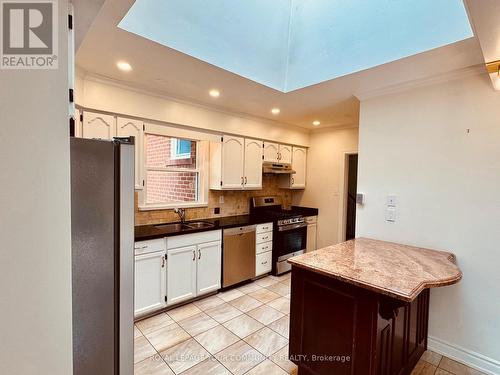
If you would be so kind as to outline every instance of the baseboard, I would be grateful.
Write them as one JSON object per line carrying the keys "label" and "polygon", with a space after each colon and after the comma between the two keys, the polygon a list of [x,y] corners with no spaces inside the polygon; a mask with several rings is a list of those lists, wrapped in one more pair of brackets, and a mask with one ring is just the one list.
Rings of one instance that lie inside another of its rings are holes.
{"label": "baseboard", "polygon": [[491,358],[447,342],[437,338],[429,336],[428,339],[428,349],[464,364],[470,367],[491,375],[500,375],[500,362]]}

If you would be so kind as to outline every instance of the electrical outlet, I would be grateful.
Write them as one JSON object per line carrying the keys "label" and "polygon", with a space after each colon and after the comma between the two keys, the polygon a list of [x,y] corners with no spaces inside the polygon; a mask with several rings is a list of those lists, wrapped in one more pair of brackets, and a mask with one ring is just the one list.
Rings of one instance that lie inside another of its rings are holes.
{"label": "electrical outlet", "polygon": [[219,199],[219,203],[222,204],[224,204],[224,196],[222,195],[220,195]]}
{"label": "electrical outlet", "polygon": [[396,209],[391,207],[390,207],[386,209],[386,222],[394,223],[396,220]]}

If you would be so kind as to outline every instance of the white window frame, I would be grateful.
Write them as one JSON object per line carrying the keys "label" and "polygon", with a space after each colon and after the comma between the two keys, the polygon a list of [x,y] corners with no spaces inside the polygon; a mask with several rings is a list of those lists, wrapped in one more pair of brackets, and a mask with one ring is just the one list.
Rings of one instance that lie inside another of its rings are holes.
{"label": "white window frame", "polygon": [[[173,134],[166,134],[162,132],[145,131],[143,139],[144,144],[142,153],[144,176],[144,189],[139,194],[139,211],[160,210],[178,208],[185,208],[208,207],[208,202],[209,186],[208,182],[209,178],[209,164],[208,160],[209,152],[209,142],[203,140],[191,139]],[[147,203],[147,175],[148,171],[183,172],[193,172],[197,173],[197,198],[196,202]],[[196,143],[196,169],[189,168],[161,167],[147,167],[146,146],[146,139],[148,134],[173,138],[186,139]]]}
{"label": "white window frame", "polygon": [[[171,149],[170,156],[171,160],[178,160],[187,159],[191,158],[191,153],[177,153],[178,144],[178,140],[180,139],[185,140],[184,138],[172,138],[171,141],[171,146],[170,144]],[[193,142],[192,140],[189,141]]]}

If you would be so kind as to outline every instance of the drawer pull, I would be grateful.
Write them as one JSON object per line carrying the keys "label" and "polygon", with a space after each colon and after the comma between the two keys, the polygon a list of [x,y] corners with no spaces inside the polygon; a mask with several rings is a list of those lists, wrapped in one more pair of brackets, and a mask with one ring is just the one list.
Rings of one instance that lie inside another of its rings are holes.
{"label": "drawer pull", "polygon": [[264,240],[265,240],[269,238],[270,237],[266,236],[261,238],[263,239]]}
{"label": "drawer pull", "polygon": [[148,245],[142,245],[144,246],[135,247],[133,248],[137,250],[142,249],[148,248]]}
{"label": "drawer pull", "polygon": [[262,265],[264,265],[268,263],[266,260],[265,262],[261,262]]}

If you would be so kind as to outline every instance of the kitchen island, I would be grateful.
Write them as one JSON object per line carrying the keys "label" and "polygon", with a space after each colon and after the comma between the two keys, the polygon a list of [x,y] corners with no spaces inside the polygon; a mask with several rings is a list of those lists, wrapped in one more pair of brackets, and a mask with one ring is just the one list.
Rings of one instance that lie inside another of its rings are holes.
{"label": "kitchen island", "polygon": [[458,282],[463,275],[455,262],[455,256],[451,253],[420,248],[364,238],[359,238],[289,259],[292,266],[291,312],[290,319],[290,359],[298,365],[300,375],[318,374],[331,375],[409,375],[427,347],[429,308],[429,288],[450,285]]}

